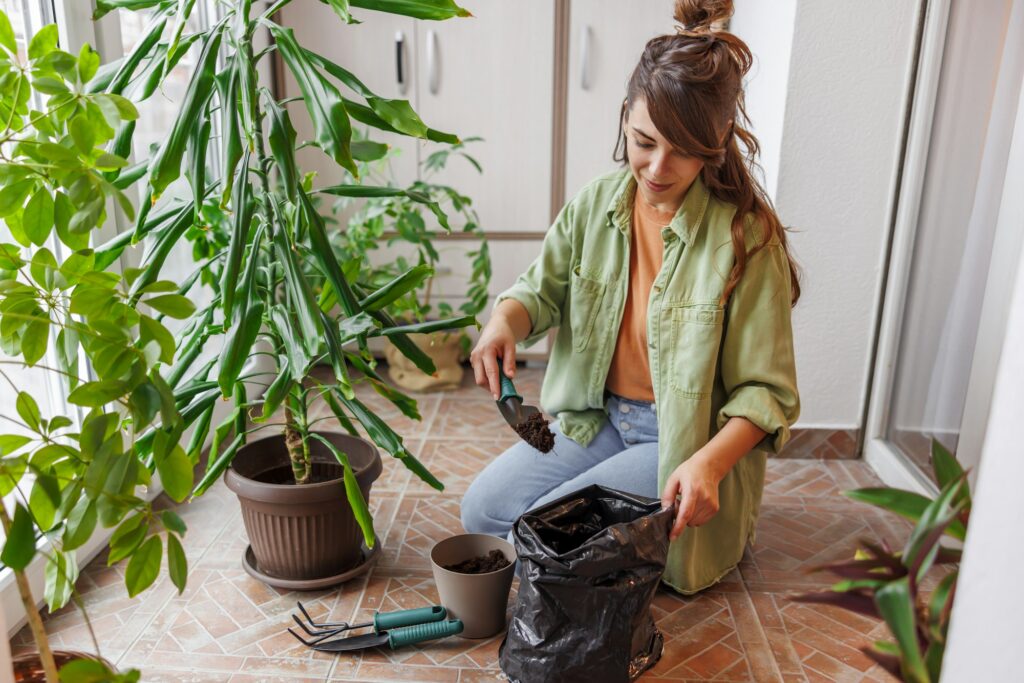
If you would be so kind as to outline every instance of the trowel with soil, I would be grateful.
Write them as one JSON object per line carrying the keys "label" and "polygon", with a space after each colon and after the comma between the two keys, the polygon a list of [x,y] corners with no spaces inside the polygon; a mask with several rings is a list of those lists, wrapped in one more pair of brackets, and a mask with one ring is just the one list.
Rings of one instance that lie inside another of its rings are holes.
{"label": "trowel with soil", "polygon": [[535,406],[523,405],[523,397],[517,393],[513,383],[504,373],[499,359],[499,371],[501,378],[501,396],[496,402],[501,413],[507,422],[517,433],[521,438],[542,453],[548,453],[553,449],[555,438],[549,427],[549,423]]}

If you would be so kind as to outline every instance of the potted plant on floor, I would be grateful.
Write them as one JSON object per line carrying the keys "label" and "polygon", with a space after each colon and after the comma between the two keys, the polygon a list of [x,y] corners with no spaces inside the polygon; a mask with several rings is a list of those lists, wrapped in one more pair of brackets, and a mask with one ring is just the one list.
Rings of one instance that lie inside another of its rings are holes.
{"label": "potted plant on floor", "polygon": [[[182,295],[202,280],[215,291],[213,303],[195,312],[179,339],[180,356],[168,376],[177,403],[196,432],[187,451],[196,462],[207,434],[213,432],[209,460],[193,495],[200,495],[231,467],[227,484],[252,502],[242,502],[251,548],[246,567],[265,581],[297,589],[343,580],[361,560],[358,535],[373,549],[375,537],[366,500],[369,483],[380,467],[375,447],[360,439],[354,423],[360,423],[372,441],[440,491],[444,486],[406,449],[401,437],[355,396],[351,367],[407,415],[419,420],[416,402],[387,386],[374,371],[366,339],[384,335],[425,372],[435,372],[432,361],[410,341],[407,334],[476,325],[474,316],[401,326],[387,313],[387,306],[421,284],[433,271],[424,265],[397,274],[391,281],[368,289],[335,257],[315,201],[317,196],[403,196],[427,206],[444,221],[444,213],[430,198],[400,189],[345,185],[317,189],[296,163],[297,142],[290,111],[260,81],[257,66],[276,52],[301,88],[297,103],[312,120],[316,147],[355,175],[357,162],[381,158],[387,147],[373,142],[351,140],[351,118],[375,128],[428,139],[457,142],[457,137],[429,129],[404,100],[388,100],[371,93],[350,71],[300,46],[292,31],[272,19],[290,0],[280,0],[261,12],[246,0],[222,4],[222,18],[211,29],[189,38],[201,51],[179,114],[146,169],[151,206],[180,175],[188,176],[194,201],[152,230],[137,222],[136,237],[148,236],[156,245],[173,244],[184,235],[205,258],[193,279],[181,286]],[[101,0],[98,15],[113,7],[152,9],[155,37],[146,56],[156,84],[167,70],[159,65],[182,51],[182,28],[192,8],[191,2]],[[469,14],[448,0],[329,0],[342,20],[354,24],[348,6],[398,13],[424,19],[442,19]],[[325,401],[349,436],[318,433],[310,412],[313,401]],[[158,277],[163,261],[152,256],[144,261],[133,284],[133,297]],[[249,397],[259,377],[246,364],[253,357],[267,360],[271,377],[260,397]],[[250,434],[267,426],[279,409],[283,414],[282,434],[249,443]],[[223,339],[221,357],[196,369],[192,367],[202,347]],[[216,426],[211,423],[215,403],[224,398],[233,399],[233,412]],[[273,39],[272,47],[257,51],[253,36],[265,28]],[[310,370],[322,361],[332,368],[330,380],[312,379]],[[336,81],[357,93],[362,103],[341,96]],[[217,174],[207,164],[207,148],[216,148]],[[219,140],[210,135],[215,118],[220,128]],[[142,449],[156,444],[145,434]],[[280,482],[281,465],[291,476]],[[347,530],[335,530],[334,522],[347,524]],[[319,301],[313,292],[322,285]]]}
{"label": "potted plant on floor", "polygon": [[[871,504],[915,522],[915,526],[901,551],[893,551],[884,539],[878,543],[863,541],[854,559],[817,568],[811,571],[827,571],[841,578],[829,591],[805,594],[794,598],[800,602],[828,604],[885,621],[896,642],[880,641],[862,650],[893,675],[911,683],[930,683],[939,681],[951,611],[956,587],[961,550],[942,545],[943,536],[948,536],[962,543],[965,539],[971,506],[971,496],[965,472],[952,454],[934,439],[932,445],[932,466],[940,491],[934,500],[910,491],[886,487],[861,489],[845,492],[848,497]],[[945,573],[927,597],[921,585],[933,568],[941,568]]]}
{"label": "potted plant on floor", "polygon": [[[411,184],[404,195],[371,196],[347,219],[345,229],[338,231],[333,241],[338,256],[343,262],[358,264],[358,280],[372,286],[386,283],[412,266],[412,262],[438,270],[441,256],[435,243],[441,236],[426,205],[412,197],[426,197],[456,217],[462,227],[460,243],[469,238],[477,247],[466,252],[470,271],[466,283],[465,300],[457,309],[464,315],[477,316],[487,305],[491,268],[488,244],[471,199],[453,187],[437,182],[436,176],[442,173],[451,157],[460,157],[482,173],[479,163],[465,151],[465,144],[481,140],[476,137],[442,147],[429,155],[422,165],[422,179]],[[391,380],[401,388],[414,391],[433,391],[456,388],[460,385],[464,370],[460,362],[468,356],[472,341],[464,331],[449,329],[411,336],[412,341],[431,358],[438,370],[432,374],[425,373],[402,354],[400,349],[391,343],[384,347]],[[432,301],[435,279],[432,275],[421,285],[391,303],[386,310],[397,319],[412,322],[430,321],[451,316],[456,311],[448,301]],[[399,150],[390,150],[380,161],[358,163],[362,184],[392,185],[391,161]],[[387,247],[402,243],[413,249],[412,260],[402,256],[374,264],[373,252],[380,248],[386,232],[398,233],[386,242]],[[349,208],[357,200],[343,196],[332,208],[335,215]]]}
{"label": "potted plant on floor", "polygon": [[[12,410],[4,416],[0,447],[0,519],[4,537],[0,549],[0,566],[14,572],[18,591],[39,656],[18,663],[48,681],[63,680],[138,680],[138,671],[115,675],[102,661],[81,654],[51,651],[26,571],[35,559],[45,557],[45,601],[51,612],[73,600],[78,567],[76,553],[99,527],[116,527],[108,562],[128,561],[125,577],[130,597],[150,586],[159,574],[165,544],[170,578],[180,591],[185,587],[186,559],[179,539],[186,525],[171,510],[157,515],[136,490],[151,485],[154,472],[173,499],[182,501],[192,487],[192,467],[176,442],[184,423],[159,367],[173,362],[174,340],[161,318],[190,315],[192,302],[174,293],[177,283],[152,280],[129,302],[130,273],[112,272],[108,249],[92,247],[97,232],[115,202],[130,217],[135,211],[123,192],[132,180],[116,177],[127,164],[124,154],[111,147],[117,130],[134,125],[136,107],[116,92],[125,75],[119,64],[99,69],[99,55],[86,44],[76,57],[57,48],[57,27],[50,24],[36,33],[27,47],[27,62],[21,64],[9,18],[0,11],[0,215],[7,228],[0,242],[0,377]],[[70,405],[66,414],[53,414],[39,397],[46,382],[55,375]],[[148,428],[154,435],[147,468],[138,456],[135,437]],[[114,86],[97,93],[98,80]]]}

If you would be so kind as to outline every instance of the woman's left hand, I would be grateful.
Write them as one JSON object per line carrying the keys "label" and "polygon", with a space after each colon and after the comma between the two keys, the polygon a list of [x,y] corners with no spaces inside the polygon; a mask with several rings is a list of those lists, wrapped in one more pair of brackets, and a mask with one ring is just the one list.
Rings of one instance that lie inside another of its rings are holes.
{"label": "woman's left hand", "polygon": [[684,530],[685,526],[696,527],[708,522],[719,510],[719,495],[718,486],[723,477],[711,463],[705,452],[698,451],[674,470],[668,480],[662,495],[662,508],[669,508],[680,497],[674,523],[670,533],[670,540],[675,540]]}

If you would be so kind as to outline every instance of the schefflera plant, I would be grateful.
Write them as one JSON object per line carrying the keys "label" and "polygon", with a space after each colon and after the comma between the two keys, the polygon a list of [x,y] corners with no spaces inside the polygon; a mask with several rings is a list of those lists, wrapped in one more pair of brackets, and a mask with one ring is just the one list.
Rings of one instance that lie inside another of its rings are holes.
{"label": "schefflera plant", "polygon": [[[300,46],[292,32],[271,19],[289,0],[281,0],[259,13],[248,0],[221,3],[222,17],[211,29],[186,37],[182,30],[195,3],[190,0],[99,0],[97,17],[115,8],[152,10],[152,22],[144,39],[127,59],[136,63],[144,75],[151,64],[174,57],[186,40],[199,46],[199,56],[178,116],[146,168],[149,204],[156,204],[171,182],[186,175],[192,189],[192,201],[161,219],[139,218],[134,239],[151,238],[156,245],[173,244],[183,236],[192,240],[201,265],[182,292],[202,280],[216,293],[211,303],[195,312],[178,339],[179,358],[167,378],[187,424],[196,424],[188,452],[194,462],[208,433],[213,432],[209,463],[193,494],[202,494],[225,470],[253,430],[247,421],[264,422],[283,407],[284,434],[296,484],[308,483],[311,472],[309,441],[319,438],[343,466],[347,497],[370,548],[375,541],[371,518],[346,455],[316,434],[309,410],[315,398],[325,400],[344,429],[356,436],[358,421],[373,441],[438,490],[444,487],[405,447],[402,438],[355,396],[350,367],[411,419],[421,419],[415,401],[389,387],[376,373],[366,338],[386,334],[424,373],[437,371],[432,362],[406,335],[478,324],[472,315],[425,324],[399,325],[384,309],[433,274],[429,267],[413,267],[377,289],[365,289],[356,282],[358,264],[340,264],[331,248],[324,221],[315,207],[318,193],[355,197],[399,195],[424,203],[447,229],[446,214],[428,197],[400,189],[349,185],[314,188],[315,178],[300,172],[295,149],[313,144],[355,176],[357,160],[380,159],[388,147],[372,141],[353,141],[351,119],[378,129],[433,140],[457,142],[458,137],[428,128],[405,100],[379,98],[346,69]],[[313,122],[314,141],[298,141],[286,105],[261,83],[256,66],[276,51],[299,85],[301,102]],[[329,0],[342,22],[355,23],[350,6],[426,19],[445,19],[469,14],[448,0]],[[261,398],[249,401],[247,360],[262,353],[272,359],[273,377]],[[162,261],[155,257],[144,259],[131,295],[158,278]],[[223,336],[221,356],[197,369],[191,368],[202,349],[218,336]],[[222,398],[233,399],[233,411],[220,424],[213,425],[213,407]],[[310,378],[311,368],[328,363],[333,371],[329,382]],[[255,52],[254,35],[266,28],[272,39],[271,47]],[[363,101],[343,97],[335,82],[343,83]],[[216,173],[208,162],[208,149],[219,161]],[[142,447],[149,448],[153,440],[145,434]]]}
{"label": "schefflera plant", "polygon": [[[801,595],[794,599],[800,602],[828,604],[885,621],[896,642],[878,641],[863,651],[895,676],[909,683],[935,683],[939,681],[962,553],[960,548],[943,545],[942,540],[947,536],[959,544],[965,540],[972,502],[966,473],[952,454],[938,440],[933,440],[931,454],[933,471],[940,490],[934,500],[911,491],[886,487],[865,488],[844,492],[851,499],[871,504],[912,521],[916,524],[901,550],[893,550],[884,538],[879,543],[863,540],[854,559],[815,568],[810,571],[827,571],[842,579],[828,591]],[[928,594],[922,587],[927,574],[940,567],[943,575]]]}
{"label": "schefflera plant", "polygon": [[[173,395],[159,368],[173,363],[175,340],[162,321],[163,316],[186,317],[195,309],[171,281],[152,281],[130,297],[131,278],[108,269],[116,261],[110,248],[92,248],[110,207],[116,205],[130,218],[135,212],[124,193],[132,178],[118,176],[129,162],[113,149],[117,131],[133,125],[138,113],[132,102],[116,94],[97,92],[97,81],[115,82],[124,77],[116,66],[100,70],[100,56],[86,44],[76,56],[59,49],[56,25],[44,26],[27,45],[27,62],[20,62],[10,20],[0,11],[0,213],[10,237],[0,241],[0,381],[15,410],[0,421],[0,494],[10,505],[0,505],[3,536],[0,563],[12,571],[48,681],[58,681],[58,672],[25,570],[38,554],[45,556],[45,601],[52,612],[72,600],[78,569],[76,554],[97,528],[119,526],[109,563],[128,559],[125,577],[129,594],[133,596],[155,581],[166,545],[170,578],[180,591],[185,587],[186,559],[179,538],[186,530],[181,518],[170,510],[158,515],[137,492],[151,483],[151,467],[159,472],[165,491],[182,501],[193,487],[192,466],[175,437],[184,426]],[[118,676],[95,660],[68,664],[59,672],[63,680],[138,680],[138,671]],[[50,374],[58,376],[72,410],[53,415],[37,400]],[[136,449],[136,437],[158,422],[162,438],[154,438],[147,468]],[[18,386],[15,378],[31,377],[31,386]]]}

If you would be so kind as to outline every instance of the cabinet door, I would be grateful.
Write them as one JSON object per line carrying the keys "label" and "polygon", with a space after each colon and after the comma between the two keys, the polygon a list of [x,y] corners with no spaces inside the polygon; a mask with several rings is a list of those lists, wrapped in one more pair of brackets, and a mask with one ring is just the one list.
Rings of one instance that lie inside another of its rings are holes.
{"label": "cabinet door", "polygon": [[[466,137],[480,136],[485,139],[466,148],[483,167],[482,175],[461,159],[452,159],[442,180],[473,199],[485,231],[545,231],[549,224],[552,142],[554,0],[521,0],[517,2],[461,2],[475,17],[437,22],[424,22],[418,25],[417,55],[419,111],[428,125]],[[435,145],[424,143],[422,159]]]}
{"label": "cabinet door", "polygon": [[[349,70],[378,96],[394,99],[408,99],[416,109],[413,61],[415,57],[415,20],[406,17],[373,11],[353,11],[362,24],[346,25],[325,3],[303,2],[290,4],[282,10],[281,24],[294,30],[297,41],[306,48]],[[409,137],[384,132],[352,120],[353,129],[369,132],[371,139],[397,147],[399,153],[391,163],[395,183],[404,187],[416,180],[418,163],[416,141]],[[344,170],[317,148],[309,147],[300,151],[299,161],[303,171],[316,171],[320,175],[315,185],[322,186],[344,182]],[[288,105],[299,142],[315,138],[309,116],[301,101]],[[301,92],[286,66],[284,89],[286,97],[300,96]],[[362,98],[337,81],[332,81],[345,97],[364,104]],[[398,39],[403,39],[402,58],[403,85],[398,82]]]}
{"label": "cabinet door", "polygon": [[574,0],[571,5],[570,19],[566,157],[566,201],[574,196],[582,186],[595,177],[619,167],[612,159],[616,142],[620,109],[625,96],[629,78],[642,53],[647,41],[658,35],[675,32],[670,3],[654,2],[629,2],[628,20],[622,20],[622,0]]}

